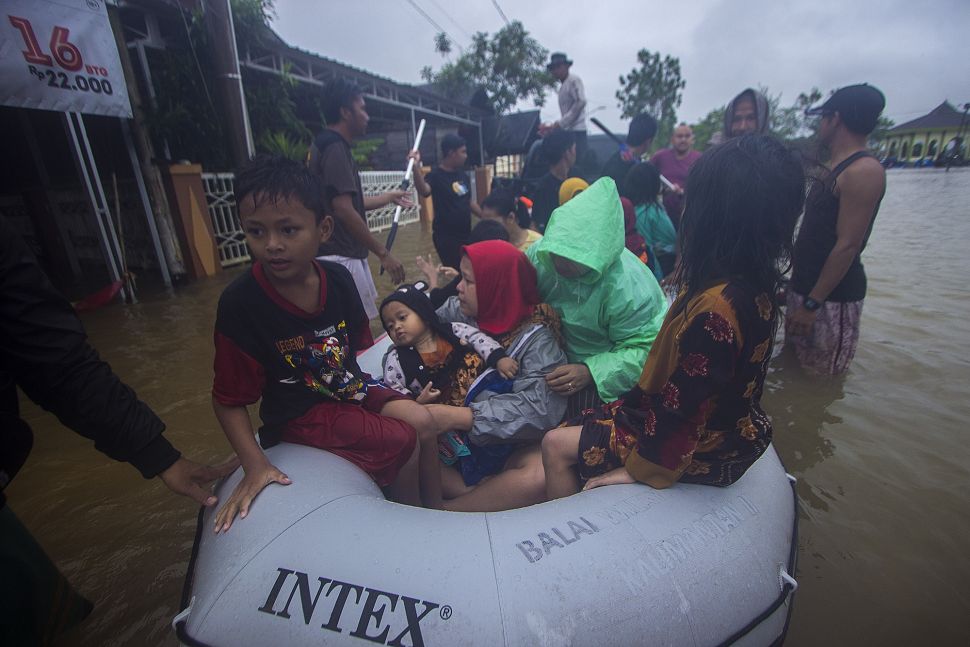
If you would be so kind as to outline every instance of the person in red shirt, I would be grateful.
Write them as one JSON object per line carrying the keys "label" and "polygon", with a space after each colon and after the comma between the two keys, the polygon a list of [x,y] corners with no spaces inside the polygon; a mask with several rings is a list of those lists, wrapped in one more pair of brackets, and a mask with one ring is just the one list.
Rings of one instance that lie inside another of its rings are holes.
{"label": "person in red shirt", "polygon": [[671,144],[669,148],[662,149],[653,155],[650,161],[659,171],[666,178],[674,185],[673,189],[667,188],[664,192],[663,201],[665,209],[675,228],[679,229],[680,216],[683,210],[683,198],[688,174],[691,167],[701,156],[700,152],[693,150],[694,136],[691,127],[685,123],[681,123],[675,128],[671,138]]}

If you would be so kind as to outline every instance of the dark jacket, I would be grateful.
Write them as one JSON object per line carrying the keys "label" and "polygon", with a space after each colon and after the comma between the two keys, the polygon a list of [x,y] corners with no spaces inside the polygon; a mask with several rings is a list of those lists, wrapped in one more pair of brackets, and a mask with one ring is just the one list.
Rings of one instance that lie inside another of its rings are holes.
{"label": "dark jacket", "polygon": [[65,426],[94,441],[96,448],[113,459],[129,462],[147,478],[154,477],[174,463],[181,455],[162,435],[164,424],[147,405],[139,400],[133,390],[121,381],[88,343],[83,327],[73,308],[50,283],[31,251],[5,218],[0,217],[0,418],[4,423],[0,429],[0,470],[7,472],[0,479],[5,482],[19,466],[14,455],[24,444],[23,434],[29,434],[29,428],[19,420],[18,387],[33,401],[56,416]]}

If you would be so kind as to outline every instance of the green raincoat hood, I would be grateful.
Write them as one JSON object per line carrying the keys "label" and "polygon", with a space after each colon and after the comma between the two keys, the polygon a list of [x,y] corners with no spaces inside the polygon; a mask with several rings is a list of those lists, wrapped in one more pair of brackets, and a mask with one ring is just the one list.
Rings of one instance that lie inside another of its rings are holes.
{"label": "green raincoat hood", "polygon": [[599,281],[606,269],[618,259],[625,246],[623,213],[615,183],[610,177],[603,177],[565,204],[553,211],[543,238],[534,245],[539,263],[551,265],[550,252],[589,267],[592,271],[580,277],[572,279],[559,278],[563,281],[574,281],[589,284]]}
{"label": "green raincoat hood", "polygon": [[[621,206],[614,181],[606,176],[552,213],[543,238],[528,248],[526,255],[536,268],[540,294],[561,316],[569,363],[582,363],[588,368],[602,400],[611,402],[633,387],[642,370],[649,350],[663,321],[667,301],[656,279],[646,265],[625,248],[625,228]],[[557,273],[550,257],[552,253],[589,267],[591,271],[577,278],[564,278]]]}

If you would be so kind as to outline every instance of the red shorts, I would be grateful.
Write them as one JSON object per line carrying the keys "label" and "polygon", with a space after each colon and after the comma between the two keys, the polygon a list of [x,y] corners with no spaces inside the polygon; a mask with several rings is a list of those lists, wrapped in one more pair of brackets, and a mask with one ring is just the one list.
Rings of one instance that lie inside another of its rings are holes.
{"label": "red shorts", "polygon": [[406,422],[379,414],[380,410],[390,401],[408,398],[389,388],[370,385],[366,397],[359,405],[340,402],[322,403],[312,408],[299,418],[289,422],[282,435],[282,441],[311,446],[329,451],[353,463],[370,475],[379,486],[385,486],[394,481],[400,469],[412,455],[417,439],[415,429]]}

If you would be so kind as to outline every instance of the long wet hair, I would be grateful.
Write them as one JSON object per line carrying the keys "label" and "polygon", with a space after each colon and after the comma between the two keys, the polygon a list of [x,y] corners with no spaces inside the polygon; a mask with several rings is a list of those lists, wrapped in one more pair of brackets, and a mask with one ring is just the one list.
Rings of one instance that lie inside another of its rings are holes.
{"label": "long wet hair", "polygon": [[712,281],[719,279],[741,279],[756,289],[773,295],[790,264],[793,247],[794,228],[803,208],[805,196],[805,178],[799,157],[771,136],[752,134],[731,140],[707,151],[691,168],[688,178],[688,190],[680,231],[681,257],[675,280],[688,296],[681,303],[681,308]]}
{"label": "long wet hair", "polygon": [[520,200],[521,195],[517,193],[512,187],[508,187],[501,186],[493,189],[480,205],[483,208],[489,208],[494,211],[505,216],[513,214],[518,225],[524,229],[528,229],[531,224],[531,216],[527,208]]}
{"label": "long wet hair", "polygon": [[643,204],[657,203],[660,190],[660,172],[651,162],[642,162],[636,164],[629,170],[624,178],[621,195],[627,198],[636,206]]}

